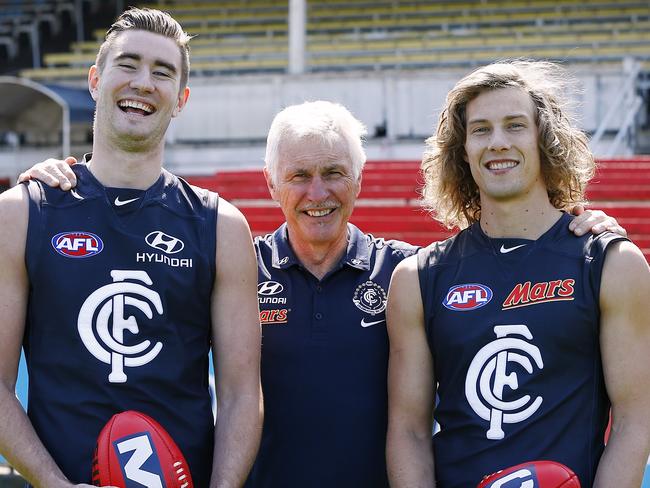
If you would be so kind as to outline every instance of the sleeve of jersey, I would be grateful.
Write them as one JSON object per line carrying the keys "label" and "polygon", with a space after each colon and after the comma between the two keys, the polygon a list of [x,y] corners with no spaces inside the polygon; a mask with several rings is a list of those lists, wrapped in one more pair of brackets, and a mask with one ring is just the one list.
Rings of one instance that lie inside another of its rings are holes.
{"label": "sleeve of jersey", "polygon": [[613,243],[623,241],[629,241],[629,239],[614,233],[608,232],[604,232],[591,238],[587,241],[588,249],[586,249],[586,255],[591,258],[590,275],[590,281],[596,297],[599,297],[600,292],[601,278],[607,251]]}
{"label": "sleeve of jersey", "polygon": [[427,314],[427,307],[428,299],[427,292],[430,288],[429,285],[430,269],[429,264],[431,252],[430,246],[424,248],[420,248],[417,252],[417,256],[418,276],[424,315],[426,318]]}
{"label": "sleeve of jersey", "polygon": [[[45,193],[41,183],[36,180],[31,180],[25,183],[28,192],[29,200],[28,226],[25,247],[26,264],[29,269],[36,266],[38,259],[41,254],[39,250],[45,223],[44,220],[43,205],[46,200]],[[31,259],[26,258],[31,255]]]}
{"label": "sleeve of jersey", "polygon": [[211,257],[212,267],[213,272],[212,281],[213,282],[216,275],[216,251],[218,239],[217,238],[217,230],[218,208],[220,198],[218,193],[206,190],[207,196],[206,206],[208,218],[205,218],[206,236],[213,236],[213,239],[205,239],[209,246],[207,251]]}

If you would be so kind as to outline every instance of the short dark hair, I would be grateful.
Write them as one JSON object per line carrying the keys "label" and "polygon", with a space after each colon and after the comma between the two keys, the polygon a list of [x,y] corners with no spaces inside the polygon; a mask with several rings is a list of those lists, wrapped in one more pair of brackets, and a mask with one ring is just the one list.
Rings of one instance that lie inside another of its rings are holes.
{"label": "short dark hair", "polygon": [[106,32],[105,39],[98,52],[95,63],[101,73],[105,65],[106,57],[111,46],[120,33],[129,30],[141,30],[165,36],[175,41],[179,48],[181,56],[181,70],[180,87],[182,91],[187,84],[190,66],[190,53],[189,42],[192,37],[186,33],[178,22],[167,13],[155,9],[131,7],[122,13]]}

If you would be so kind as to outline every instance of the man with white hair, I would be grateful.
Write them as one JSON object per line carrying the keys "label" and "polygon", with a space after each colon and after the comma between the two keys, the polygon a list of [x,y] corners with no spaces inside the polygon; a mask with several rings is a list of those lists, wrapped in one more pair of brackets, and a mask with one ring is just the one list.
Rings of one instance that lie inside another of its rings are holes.
{"label": "man with white hair", "polygon": [[386,392],[388,349],[384,312],[389,281],[393,269],[402,259],[413,254],[417,248],[403,242],[383,240],[364,233],[348,222],[361,187],[361,171],[366,159],[362,143],[366,128],[343,106],[322,101],[290,106],[275,116],[268,135],[264,172],[272,198],[280,204],[286,220],[274,233],[256,240],[260,286],[259,298],[263,329],[262,382],[266,400],[266,412],[261,447],[250,478],[250,486],[316,487],[387,487],[384,456],[387,402]]}

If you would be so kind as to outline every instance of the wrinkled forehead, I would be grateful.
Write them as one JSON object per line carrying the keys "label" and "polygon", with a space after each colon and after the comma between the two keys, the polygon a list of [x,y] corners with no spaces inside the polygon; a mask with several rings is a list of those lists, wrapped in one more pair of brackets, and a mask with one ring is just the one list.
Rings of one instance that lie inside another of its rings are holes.
{"label": "wrinkled forehead", "polygon": [[333,132],[324,137],[320,135],[291,136],[285,137],[278,144],[278,163],[280,172],[291,167],[299,166],[307,170],[315,170],[320,167],[336,165],[348,168],[353,167],[347,142],[340,134]]}

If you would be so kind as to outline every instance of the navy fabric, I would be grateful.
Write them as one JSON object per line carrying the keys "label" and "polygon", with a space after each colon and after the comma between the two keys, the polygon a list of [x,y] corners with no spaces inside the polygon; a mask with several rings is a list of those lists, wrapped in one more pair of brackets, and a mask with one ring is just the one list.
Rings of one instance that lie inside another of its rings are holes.
{"label": "navy fabric", "polygon": [[156,419],[170,434],[186,456],[196,486],[209,486],[213,445],[213,421],[208,384],[208,357],[211,326],[210,305],[215,265],[217,195],[191,186],[163,169],[161,177],[132,204],[131,212],[116,214],[113,201],[83,163],[73,166],[79,185],[69,193],[33,181],[29,183],[30,207],[26,259],[30,284],[28,315],[24,346],[29,374],[29,399],[28,414],[41,440],[67,477],[74,482],[90,483],[93,452],[98,433],[113,414],[133,408]]}
{"label": "navy fabric", "polygon": [[435,415],[441,429],[433,438],[437,486],[444,488],[476,486],[485,475],[516,464],[537,459],[553,460],[569,466],[578,476],[583,486],[592,486],[598,462],[604,448],[603,441],[610,405],[604,383],[599,343],[599,296],[601,273],[607,245],[624,238],[609,233],[576,237],[567,229],[571,217],[565,214],[538,240],[488,238],[477,223],[445,242],[432,244],[418,253],[427,336],[433,356],[439,399]]}
{"label": "navy fabric", "polygon": [[252,488],[332,488],[379,488],[388,486],[385,461],[385,442],[387,418],[387,378],[388,344],[385,319],[385,302],[392,271],[399,262],[416,251],[416,247],[397,241],[385,241],[363,233],[353,225],[348,224],[349,241],[346,253],[336,267],[320,281],[300,265],[287,239],[286,223],[274,233],[255,240],[259,271],[258,295],[263,329],[262,358],[262,379],[265,402],[265,421],[260,451],[246,487]]}

